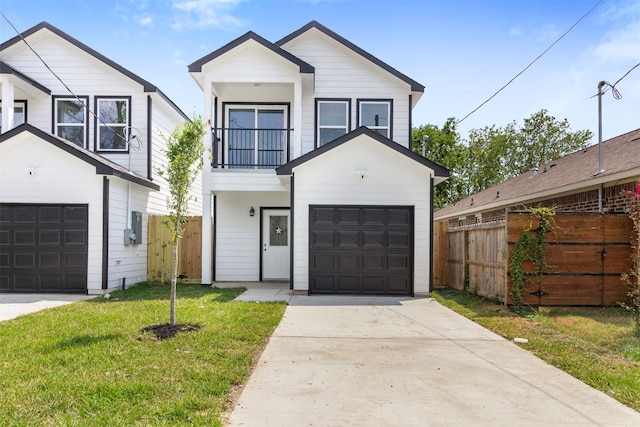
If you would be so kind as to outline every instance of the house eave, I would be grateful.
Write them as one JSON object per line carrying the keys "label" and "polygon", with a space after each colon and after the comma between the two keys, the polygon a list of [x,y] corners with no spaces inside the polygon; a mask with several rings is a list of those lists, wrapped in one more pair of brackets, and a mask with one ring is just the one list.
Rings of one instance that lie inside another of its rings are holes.
{"label": "house eave", "polygon": [[[466,208],[443,215],[439,216],[437,210],[434,214],[434,220],[438,221],[462,217],[469,215],[501,209],[521,205],[531,204],[553,197],[561,197],[568,194],[572,194],[578,191],[587,191],[599,188],[600,185],[634,178],[640,175],[640,166],[630,169],[610,174],[600,175],[595,175],[587,181],[581,181],[558,187],[551,188],[538,192],[498,201],[477,206],[470,206]],[[457,203],[469,203],[469,198],[467,198]]]}
{"label": "house eave", "polygon": [[182,116],[186,117],[184,113],[165,95],[154,85],[125,68],[61,30],[45,21],[43,21],[20,34],[0,44],[0,53],[12,46],[21,42],[30,36],[42,30],[47,30],[79,49],[117,71],[142,86],[144,92],[155,92]]}
{"label": "house eave", "polygon": [[379,59],[353,43],[314,20],[297,30],[276,42],[275,45],[281,47],[310,30],[315,29],[323,33],[337,42],[396,77],[409,85],[412,92],[423,93],[425,89],[425,86],[417,82]]}
{"label": "house eave", "polygon": [[29,124],[22,124],[0,135],[0,144],[22,133],[27,132],[47,142],[77,158],[95,167],[97,175],[102,175],[113,176],[144,187],[151,190],[160,191],[160,186],[141,176],[137,175],[114,163],[94,153],[88,151],[52,134],[47,133]]}
{"label": "house eave", "polygon": [[51,90],[46,87],[35,80],[25,75],[19,71],[0,60],[0,74],[4,74],[13,76],[18,79],[25,82],[30,86],[46,94],[47,95],[51,95]]}

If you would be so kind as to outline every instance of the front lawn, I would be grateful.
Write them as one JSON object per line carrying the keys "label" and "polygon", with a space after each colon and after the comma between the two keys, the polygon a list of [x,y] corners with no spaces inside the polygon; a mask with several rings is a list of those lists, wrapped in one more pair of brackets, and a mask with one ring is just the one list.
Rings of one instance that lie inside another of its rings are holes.
{"label": "front lawn", "polygon": [[190,285],[178,285],[177,323],[200,325],[200,330],[180,333],[174,338],[158,341],[153,333],[141,332],[144,327],[169,321],[169,285],[144,284],[126,290],[112,293],[110,299],[98,298],[48,310],[0,323],[0,425],[70,425],[95,426],[222,425],[221,416],[229,402],[230,392],[248,378],[250,368],[283,315],[286,305],[281,303],[245,303],[232,301],[244,289],[221,289]]}
{"label": "front lawn", "polygon": [[603,308],[593,307],[558,307],[531,309],[525,316],[518,316],[504,306],[478,296],[454,290],[437,290],[432,295],[444,305],[487,328],[510,340],[514,338],[526,338],[529,342],[520,345],[547,362],[559,368],[595,388],[612,396],[624,404],[640,412],[640,338],[635,334],[634,323],[630,313],[622,308],[614,307]]}

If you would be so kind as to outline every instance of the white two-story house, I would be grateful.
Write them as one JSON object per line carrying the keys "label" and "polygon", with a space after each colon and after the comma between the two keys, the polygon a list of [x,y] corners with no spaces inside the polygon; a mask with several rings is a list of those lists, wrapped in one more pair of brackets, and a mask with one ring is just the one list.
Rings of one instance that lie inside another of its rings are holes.
{"label": "white two-story house", "polygon": [[[163,135],[170,135],[173,129],[188,119],[158,88],[48,23],[44,22],[0,44],[0,104],[2,120],[0,139],[0,292],[75,292],[97,294],[146,280],[147,276],[147,215],[167,213],[167,187],[157,171],[166,161],[162,150],[167,146]],[[201,215],[199,179],[194,188],[195,196],[190,215]]]}
{"label": "white two-story house", "polygon": [[203,226],[202,281],[206,284],[216,281],[290,281],[291,289],[323,294],[412,295],[431,291],[432,187],[448,177],[448,170],[411,151],[411,111],[424,92],[423,86],[315,21],[274,43],[250,32],[194,62],[187,68],[204,93],[204,118],[212,125],[208,141],[213,159],[203,171]]}

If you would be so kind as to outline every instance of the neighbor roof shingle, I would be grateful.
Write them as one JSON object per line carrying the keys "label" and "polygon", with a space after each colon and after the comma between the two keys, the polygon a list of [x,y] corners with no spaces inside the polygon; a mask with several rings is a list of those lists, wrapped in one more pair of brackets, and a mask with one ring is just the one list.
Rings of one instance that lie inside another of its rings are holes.
{"label": "neighbor roof shingle", "polygon": [[467,214],[506,207],[581,188],[589,187],[604,181],[616,174],[640,168],[640,128],[608,140],[602,143],[603,172],[597,174],[599,166],[599,151],[598,144],[594,145],[539,166],[538,172],[536,176],[530,171],[505,181],[497,185],[468,197],[435,212],[434,219],[439,220]]}

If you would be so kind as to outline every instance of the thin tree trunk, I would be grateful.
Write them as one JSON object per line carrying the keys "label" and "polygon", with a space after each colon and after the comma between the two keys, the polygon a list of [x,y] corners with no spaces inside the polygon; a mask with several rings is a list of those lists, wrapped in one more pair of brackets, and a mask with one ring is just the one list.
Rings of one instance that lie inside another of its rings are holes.
{"label": "thin tree trunk", "polygon": [[[176,312],[175,308],[176,300],[177,274],[178,276],[178,250],[179,238],[176,238],[173,245],[172,262],[171,294],[170,295],[170,325],[175,325],[176,319]],[[176,237],[180,235],[179,233],[181,225],[179,221],[176,221],[175,227],[176,233]]]}

